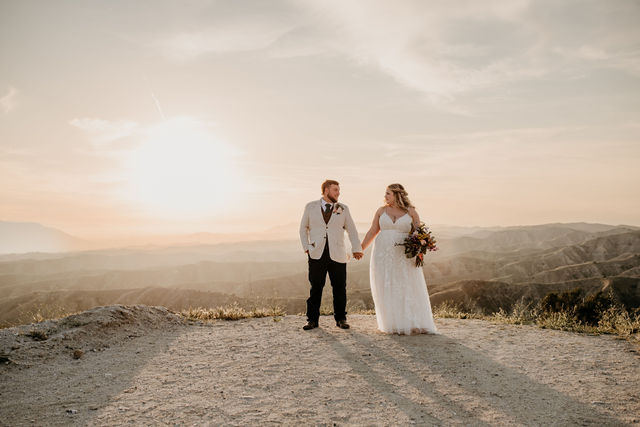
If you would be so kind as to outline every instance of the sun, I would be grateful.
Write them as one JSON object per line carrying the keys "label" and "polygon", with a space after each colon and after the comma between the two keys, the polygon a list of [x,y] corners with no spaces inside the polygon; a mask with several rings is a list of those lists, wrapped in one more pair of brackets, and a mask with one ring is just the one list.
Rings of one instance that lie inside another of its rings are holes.
{"label": "sun", "polygon": [[127,154],[126,159],[128,197],[143,208],[156,216],[186,218],[192,218],[206,216],[219,211],[225,206],[229,206],[230,199],[234,196],[233,186],[239,179],[233,161],[237,151],[230,146],[215,138],[211,125],[188,117],[180,117],[168,120],[150,127],[145,133],[142,144]]}

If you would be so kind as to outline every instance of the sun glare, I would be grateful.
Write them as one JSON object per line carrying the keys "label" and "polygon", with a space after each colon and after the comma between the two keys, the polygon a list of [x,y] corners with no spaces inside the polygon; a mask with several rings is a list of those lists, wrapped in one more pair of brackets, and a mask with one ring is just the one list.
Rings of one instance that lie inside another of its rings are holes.
{"label": "sun glare", "polygon": [[125,160],[128,173],[129,193],[128,197],[156,216],[198,217],[216,212],[228,203],[233,194],[230,184],[238,179],[236,171],[231,162],[236,153],[233,148],[216,139],[212,132],[211,125],[189,118],[182,117],[168,120],[152,127],[147,131],[144,142],[129,154]]}

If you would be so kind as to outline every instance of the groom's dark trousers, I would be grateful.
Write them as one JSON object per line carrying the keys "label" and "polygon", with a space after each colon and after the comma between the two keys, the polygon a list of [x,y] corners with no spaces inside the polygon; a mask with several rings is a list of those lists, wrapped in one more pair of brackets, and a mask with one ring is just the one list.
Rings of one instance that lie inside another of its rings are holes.
{"label": "groom's dark trousers", "polygon": [[341,320],[346,320],[346,263],[341,263],[331,260],[330,255],[328,242],[326,242],[321,259],[312,259],[309,255],[309,280],[311,287],[310,292],[310,296],[307,300],[307,317],[308,321],[318,322],[323,289],[326,281],[326,277],[328,272],[333,292],[333,299],[334,317],[336,321]]}

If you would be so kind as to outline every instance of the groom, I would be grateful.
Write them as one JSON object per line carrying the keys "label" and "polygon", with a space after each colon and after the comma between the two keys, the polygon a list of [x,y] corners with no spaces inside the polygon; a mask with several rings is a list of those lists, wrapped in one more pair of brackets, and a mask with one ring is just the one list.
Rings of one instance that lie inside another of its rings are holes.
{"label": "groom", "polygon": [[323,290],[328,272],[332,286],[334,315],[337,326],[343,329],[348,329],[349,325],[346,320],[346,263],[348,259],[344,242],[344,230],[346,229],[352,245],[354,258],[361,259],[363,255],[361,245],[354,222],[346,205],[338,203],[340,192],[339,182],[332,180],[327,180],[321,185],[322,199],[307,203],[300,226],[300,236],[303,249],[308,255],[310,290],[310,296],[307,301],[307,324],[303,326],[303,330],[318,328],[319,314]]}

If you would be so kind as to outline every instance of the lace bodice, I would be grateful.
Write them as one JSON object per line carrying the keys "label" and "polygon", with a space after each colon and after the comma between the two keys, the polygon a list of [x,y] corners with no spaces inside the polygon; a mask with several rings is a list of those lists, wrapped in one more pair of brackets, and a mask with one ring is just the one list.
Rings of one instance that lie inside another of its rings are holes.
{"label": "lace bodice", "polygon": [[396,219],[396,222],[394,223],[391,217],[385,212],[379,217],[379,225],[381,231],[395,231],[409,234],[411,227],[412,219],[410,215],[406,214]]}

